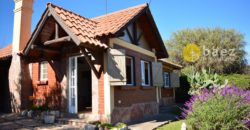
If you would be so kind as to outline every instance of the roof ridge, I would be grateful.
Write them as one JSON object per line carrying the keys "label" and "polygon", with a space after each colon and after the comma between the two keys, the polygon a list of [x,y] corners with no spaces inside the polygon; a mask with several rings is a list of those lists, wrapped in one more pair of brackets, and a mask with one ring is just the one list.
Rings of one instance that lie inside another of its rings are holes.
{"label": "roof ridge", "polygon": [[50,2],[48,2],[47,5],[47,7],[50,6],[54,8],[56,7],[66,11],[75,15],[83,18],[92,22],[97,23],[98,23],[98,22],[85,17],[77,13],[75,13],[75,12],[68,9],[66,9],[60,6],[54,4]]}
{"label": "roof ridge", "polygon": [[120,10],[114,11],[115,12],[111,12],[107,14],[106,14],[91,18],[91,20],[95,21],[97,19],[111,15],[122,12],[128,10],[136,8],[143,7],[144,5],[144,9],[146,7],[148,7],[148,3],[144,3],[142,4],[141,4],[131,7]]}

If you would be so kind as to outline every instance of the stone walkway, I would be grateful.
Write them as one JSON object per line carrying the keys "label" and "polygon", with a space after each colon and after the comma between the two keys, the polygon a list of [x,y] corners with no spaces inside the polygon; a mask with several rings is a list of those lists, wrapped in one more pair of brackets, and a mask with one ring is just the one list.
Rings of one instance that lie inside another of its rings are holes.
{"label": "stone walkway", "polygon": [[172,105],[174,106],[164,107],[160,109],[160,113],[157,115],[150,117],[146,118],[133,122],[130,123],[129,128],[132,130],[153,130],[160,126],[165,124],[169,122],[177,119],[177,115],[173,114],[173,109],[176,109],[174,105]]}
{"label": "stone walkway", "polygon": [[0,114],[0,130],[78,130],[81,128],[79,127],[73,126],[69,124],[45,124],[41,122],[37,121],[33,119],[23,118],[25,117],[20,117],[19,115],[15,114]]}
{"label": "stone walkway", "polygon": [[[77,130],[82,129],[82,127],[78,125],[64,124],[57,124],[57,123],[49,125],[50,124],[45,124],[40,121],[19,116],[18,114],[1,114],[0,112],[0,130]],[[172,111],[173,109],[177,109],[173,107],[175,106],[171,106],[167,107],[164,107],[160,109],[160,114],[132,122],[129,125],[129,129],[132,130],[153,130],[158,127],[167,123],[170,121],[176,120],[176,116],[177,117]]]}
{"label": "stone walkway", "polygon": [[150,119],[144,119],[143,121],[139,122],[138,122],[134,124],[129,125],[129,128],[132,130],[152,130],[156,128],[169,122],[170,121],[175,120],[175,115],[158,115],[156,116],[155,116]]}

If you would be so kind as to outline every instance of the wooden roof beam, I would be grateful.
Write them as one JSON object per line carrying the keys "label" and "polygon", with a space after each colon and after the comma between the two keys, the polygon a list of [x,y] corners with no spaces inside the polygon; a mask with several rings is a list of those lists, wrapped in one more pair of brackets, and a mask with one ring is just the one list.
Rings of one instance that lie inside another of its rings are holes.
{"label": "wooden roof beam", "polygon": [[58,38],[44,42],[43,45],[45,45],[45,46],[57,43],[66,42],[70,42],[71,41],[71,37],[70,36],[66,36],[64,37]]}
{"label": "wooden roof beam", "polygon": [[48,48],[39,46],[37,45],[31,45],[31,49],[36,49],[44,52],[53,53],[60,53],[60,51],[53,49]]}
{"label": "wooden roof beam", "polygon": [[85,48],[81,48],[81,50],[84,55],[84,57],[86,61],[93,71],[97,77],[100,77],[100,75],[97,69],[94,65],[93,61],[90,59],[88,53]]}

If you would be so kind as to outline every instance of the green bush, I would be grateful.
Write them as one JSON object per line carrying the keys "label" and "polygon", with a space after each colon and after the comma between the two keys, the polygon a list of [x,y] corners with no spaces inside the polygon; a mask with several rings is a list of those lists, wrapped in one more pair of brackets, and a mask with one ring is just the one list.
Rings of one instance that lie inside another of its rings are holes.
{"label": "green bush", "polygon": [[189,129],[198,130],[240,130],[249,129],[250,117],[250,91],[241,90],[237,87],[226,87],[221,89],[217,88],[210,90],[204,90],[201,94],[192,96],[191,100],[185,104],[188,109],[186,109],[183,115],[187,114],[186,119]]}
{"label": "green bush", "polygon": [[245,90],[250,90],[250,75],[236,74],[233,74],[229,75],[221,75],[219,76],[222,82],[223,81],[227,79],[228,80],[228,84],[232,85],[237,86]]}

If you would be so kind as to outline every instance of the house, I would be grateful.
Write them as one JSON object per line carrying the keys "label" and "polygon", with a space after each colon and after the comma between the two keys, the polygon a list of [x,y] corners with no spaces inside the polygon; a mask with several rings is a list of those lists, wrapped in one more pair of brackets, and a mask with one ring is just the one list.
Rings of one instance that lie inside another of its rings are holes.
{"label": "house", "polygon": [[148,4],[144,4],[133,7],[90,19],[55,5],[48,3],[46,9],[32,34],[30,30],[32,12],[33,0],[15,0],[13,44],[0,50],[0,64],[1,68],[0,72],[1,80],[1,100],[5,105],[1,106],[0,110],[4,111],[19,112],[24,109],[28,109],[33,104],[38,105],[42,105],[46,104],[53,109],[58,109],[63,113],[67,113],[74,114],[89,121],[101,120],[111,122],[127,122],[159,113],[159,105],[167,105],[174,102],[174,88],[179,86],[178,70],[182,67],[161,59],[169,57],[167,51],[162,40],[150,11]]}

